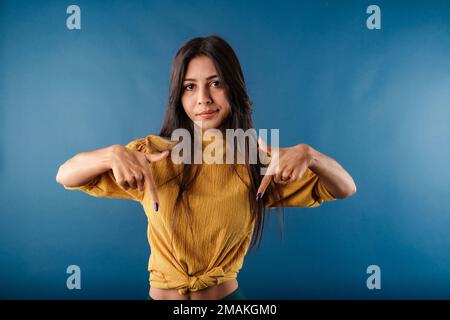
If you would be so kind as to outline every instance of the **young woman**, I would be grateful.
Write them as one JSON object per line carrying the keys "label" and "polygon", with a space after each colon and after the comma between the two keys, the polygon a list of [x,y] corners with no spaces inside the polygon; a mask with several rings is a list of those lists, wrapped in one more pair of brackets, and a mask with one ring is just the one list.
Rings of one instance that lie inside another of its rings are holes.
{"label": "young woman", "polygon": [[[261,169],[268,167],[259,160],[251,164],[246,156],[245,163],[175,163],[170,155],[179,142],[171,139],[175,129],[183,129],[191,135],[189,143],[192,147],[197,140],[203,152],[211,142],[204,138],[203,132],[214,130],[224,133],[226,129],[252,130],[252,103],[247,93],[243,74],[237,57],[228,43],[218,36],[192,38],[180,48],[175,57],[172,65],[168,103],[160,135],[150,135],[132,141],[125,146],[115,145],[96,150],[79,153],[59,167],[56,180],[68,190],[81,190],[93,196],[129,199],[141,202],[148,219],[148,237],[151,250],[148,267],[150,274],[149,299],[244,299],[236,278],[248,249],[260,241],[264,223],[265,208],[299,207],[316,207],[327,201],[346,198],[357,191],[352,177],[336,161],[303,143],[287,148],[272,148],[260,142],[257,146],[267,155],[270,162],[266,175],[261,175]],[[216,150],[219,156],[225,156],[229,150],[225,140],[218,140],[224,148]],[[276,154],[277,164],[272,160]],[[192,153],[188,158],[194,160]]]}

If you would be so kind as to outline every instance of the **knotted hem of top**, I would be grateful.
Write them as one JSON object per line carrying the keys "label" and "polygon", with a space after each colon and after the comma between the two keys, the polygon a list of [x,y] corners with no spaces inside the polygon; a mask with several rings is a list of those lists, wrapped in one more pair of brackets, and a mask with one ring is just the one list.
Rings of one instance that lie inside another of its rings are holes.
{"label": "knotted hem of top", "polygon": [[235,279],[237,276],[238,271],[231,270],[225,273],[221,266],[213,268],[201,275],[185,275],[184,279],[174,279],[156,270],[151,270],[150,285],[152,287],[163,289],[177,289],[180,295],[184,295],[189,292],[193,292],[205,289],[205,288],[220,284],[227,281]]}

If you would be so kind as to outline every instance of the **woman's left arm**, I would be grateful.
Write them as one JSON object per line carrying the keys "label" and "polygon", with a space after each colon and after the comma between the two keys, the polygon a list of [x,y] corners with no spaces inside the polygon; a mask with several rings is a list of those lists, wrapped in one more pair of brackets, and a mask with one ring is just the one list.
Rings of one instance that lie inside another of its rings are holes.
{"label": "woman's left arm", "polygon": [[286,148],[276,148],[266,145],[263,141],[259,139],[259,148],[270,155],[271,159],[270,163],[257,191],[257,199],[261,198],[272,179],[277,183],[285,184],[286,183],[300,181],[308,168],[319,177],[321,183],[332,196],[337,199],[343,199],[352,195],[356,192],[356,186],[350,174],[336,161],[306,144],[301,144]]}
{"label": "woman's left arm", "polygon": [[354,180],[346,170],[335,160],[307,145],[306,145],[308,156],[309,168],[318,176],[322,183],[329,192],[338,199],[343,199],[352,195],[356,192],[356,186]]}

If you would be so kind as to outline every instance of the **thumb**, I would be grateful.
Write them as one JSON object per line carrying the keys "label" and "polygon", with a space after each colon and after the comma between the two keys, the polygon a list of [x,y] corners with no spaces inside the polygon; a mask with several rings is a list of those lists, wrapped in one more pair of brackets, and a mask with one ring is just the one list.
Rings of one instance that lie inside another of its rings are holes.
{"label": "thumb", "polygon": [[154,162],[159,161],[164,159],[170,154],[168,150],[164,151],[160,153],[157,153],[145,154],[146,158],[149,162]]}
{"label": "thumb", "polygon": [[269,155],[271,155],[272,151],[272,150],[271,146],[267,145],[262,139],[261,137],[258,137],[258,145],[261,150]]}

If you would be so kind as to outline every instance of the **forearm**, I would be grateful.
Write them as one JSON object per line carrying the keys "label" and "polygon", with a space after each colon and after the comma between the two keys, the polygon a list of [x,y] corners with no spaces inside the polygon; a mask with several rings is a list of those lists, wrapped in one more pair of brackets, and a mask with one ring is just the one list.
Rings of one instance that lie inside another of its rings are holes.
{"label": "forearm", "polygon": [[79,153],[60,166],[56,178],[57,182],[68,187],[77,187],[85,184],[97,176],[111,169],[110,161],[113,150],[115,146],[109,146],[104,148],[91,151],[88,151]]}
{"label": "forearm", "polygon": [[352,195],[356,192],[356,186],[353,179],[350,175],[338,162],[309,146],[309,167],[319,178],[326,189],[334,196],[339,199],[343,199]]}

